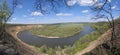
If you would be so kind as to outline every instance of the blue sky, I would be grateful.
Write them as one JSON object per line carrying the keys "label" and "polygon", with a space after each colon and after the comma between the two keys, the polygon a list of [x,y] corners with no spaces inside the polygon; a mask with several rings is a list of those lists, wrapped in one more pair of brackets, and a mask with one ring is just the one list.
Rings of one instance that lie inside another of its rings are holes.
{"label": "blue sky", "polygon": [[[93,22],[96,20],[91,20],[91,19],[94,15],[92,9],[91,11],[90,6],[94,4],[94,2],[90,2],[93,0],[71,0],[66,3],[70,6],[71,6],[70,8],[66,7],[61,7],[59,8],[59,12],[57,13],[52,13],[43,15],[41,12],[36,11],[34,7],[34,2],[36,1],[32,0],[21,0],[21,3],[23,4],[18,5],[16,9],[15,8],[15,12],[11,18],[12,18],[9,22],[9,23],[13,23],[28,24],[41,24],[52,23],[56,23],[71,22]],[[119,6],[120,0],[109,0],[109,1],[112,5],[112,10],[113,10],[112,12],[114,16],[114,17],[118,17],[120,13],[119,11],[115,11],[119,9],[120,9],[118,6]],[[106,19],[100,19],[96,21],[102,21]],[[10,3],[12,0],[7,1]],[[97,1],[99,0],[94,0]]]}

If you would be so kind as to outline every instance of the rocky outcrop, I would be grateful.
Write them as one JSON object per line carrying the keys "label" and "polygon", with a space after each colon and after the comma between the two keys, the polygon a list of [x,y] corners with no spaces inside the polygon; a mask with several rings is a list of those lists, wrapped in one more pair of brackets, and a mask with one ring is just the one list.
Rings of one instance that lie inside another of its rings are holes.
{"label": "rocky outcrop", "polygon": [[19,53],[15,50],[13,46],[15,45],[8,43],[3,43],[1,40],[0,45],[0,55],[19,55]]}

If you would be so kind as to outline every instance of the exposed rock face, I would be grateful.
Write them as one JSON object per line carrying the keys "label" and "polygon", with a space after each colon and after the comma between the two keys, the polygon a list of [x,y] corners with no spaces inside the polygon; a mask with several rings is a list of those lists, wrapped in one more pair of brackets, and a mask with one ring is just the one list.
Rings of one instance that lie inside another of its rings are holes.
{"label": "exposed rock face", "polygon": [[19,53],[14,49],[12,44],[5,43],[1,42],[0,45],[0,55],[19,55]]}

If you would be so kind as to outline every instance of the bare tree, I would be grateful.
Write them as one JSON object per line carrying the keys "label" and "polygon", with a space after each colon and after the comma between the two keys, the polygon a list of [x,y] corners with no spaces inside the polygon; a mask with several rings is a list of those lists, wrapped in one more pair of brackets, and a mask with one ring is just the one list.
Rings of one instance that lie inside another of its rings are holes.
{"label": "bare tree", "polygon": [[[111,29],[112,29],[112,35],[110,41],[109,40],[110,44],[109,42],[110,48],[110,55],[118,54],[120,53],[114,53],[117,52],[117,49],[113,48],[115,47],[113,42],[116,37],[115,30],[115,19],[113,18],[115,18],[112,13],[113,9],[112,11],[112,5],[111,5],[109,0],[105,0],[101,3],[102,2],[98,2],[92,6],[92,10],[96,12],[97,12],[95,18],[96,19],[102,18],[107,19]],[[118,11],[119,13],[119,10]]]}
{"label": "bare tree", "polygon": [[97,11],[95,18],[96,19],[103,18],[108,20],[109,24],[112,29],[112,34],[111,41],[114,39],[115,35],[115,30],[114,17],[112,13],[112,7],[109,1],[110,0],[104,0],[102,3],[104,4],[99,4],[102,2],[99,2],[92,6],[92,10]]}
{"label": "bare tree", "polygon": [[35,0],[35,6],[36,10],[40,11],[42,14],[49,14],[51,12],[58,12],[60,7],[67,6],[67,0]]}

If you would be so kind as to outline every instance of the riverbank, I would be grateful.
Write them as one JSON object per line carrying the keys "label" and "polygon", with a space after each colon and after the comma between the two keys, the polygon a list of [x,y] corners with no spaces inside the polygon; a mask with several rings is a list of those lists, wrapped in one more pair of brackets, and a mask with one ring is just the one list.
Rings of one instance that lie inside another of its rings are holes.
{"label": "riverbank", "polygon": [[93,41],[88,44],[88,46],[87,46],[82,50],[77,52],[75,55],[82,55],[91,51],[98,46],[104,43],[109,40],[110,40],[111,33],[111,29],[109,30],[100,36],[100,37]]}
{"label": "riverbank", "polygon": [[[114,25],[116,26],[114,28],[115,29],[115,36],[113,37],[111,33],[113,32],[110,30],[110,31],[108,31],[108,33],[103,33],[107,35],[104,35],[104,37],[102,36],[101,41],[99,37],[99,40],[96,43],[97,46],[93,46],[94,48],[90,48],[90,46],[87,47],[91,49],[86,49],[89,50],[88,52],[85,50],[82,52],[87,53],[85,55],[120,55],[120,17],[115,20],[115,24]],[[94,41],[93,44],[95,44]],[[97,44],[99,44],[98,46]],[[103,38],[105,38],[103,39]],[[111,36],[110,36],[111,35]],[[112,38],[112,39],[111,39]],[[102,42],[102,43],[101,43]],[[92,44],[91,44],[92,45]],[[79,55],[80,55],[80,54]]]}
{"label": "riverbank", "polygon": [[[24,25],[20,26],[18,25],[16,26],[11,26],[7,28],[6,29],[7,33],[10,34],[9,38],[10,38],[12,43],[14,43],[14,47],[17,52],[20,54],[18,55],[32,55],[30,54],[35,55],[47,55],[42,53],[41,53],[37,51],[36,47],[34,47],[23,42],[17,37],[17,33],[21,31],[30,29],[36,27],[38,27],[38,25]],[[39,25],[39,27],[42,27],[42,25]]]}

